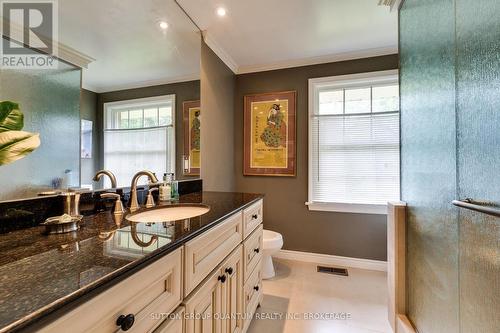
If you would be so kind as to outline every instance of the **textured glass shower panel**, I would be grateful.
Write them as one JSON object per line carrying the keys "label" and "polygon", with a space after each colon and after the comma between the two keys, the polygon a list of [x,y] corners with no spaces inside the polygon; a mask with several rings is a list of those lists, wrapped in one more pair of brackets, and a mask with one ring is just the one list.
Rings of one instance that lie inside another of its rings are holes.
{"label": "textured glass shower panel", "polygon": [[[478,1],[456,0],[457,61],[457,97],[459,197],[500,202],[500,0],[484,0]],[[491,333],[500,331],[500,219],[461,209],[459,219],[460,229],[460,324],[462,333]]]}
{"label": "textured glass shower panel", "polygon": [[449,203],[456,197],[456,157],[454,33],[453,0],[406,0],[400,13],[401,111],[401,181],[402,199],[408,203],[408,278],[409,316],[420,332],[458,332],[458,245],[457,212]]}
{"label": "textured glass shower panel", "polygon": [[40,134],[41,145],[32,153],[22,159],[6,165],[0,166],[0,200],[15,199],[35,196],[38,192],[51,187],[51,183],[54,178],[62,178],[66,169],[72,170],[75,185],[79,185],[80,161],[80,114],[79,110],[80,96],[80,70],[59,61],[58,69],[44,70],[0,70],[0,100],[7,100],[19,103],[21,110],[24,114],[24,130]]}

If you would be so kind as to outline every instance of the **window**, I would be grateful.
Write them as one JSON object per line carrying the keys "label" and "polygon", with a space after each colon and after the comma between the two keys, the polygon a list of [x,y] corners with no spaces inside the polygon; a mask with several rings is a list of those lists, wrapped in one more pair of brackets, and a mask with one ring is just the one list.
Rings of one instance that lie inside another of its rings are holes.
{"label": "window", "polygon": [[314,79],[309,79],[309,196],[307,204],[310,210],[320,210],[365,213],[385,214],[387,201],[399,201],[399,91],[397,70],[380,72]]}
{"label": "window", "polygon": [[[160,180],[164,172],[171,173],[175,172],[175,130],[174,125],[175,95],[169,95],[157,97],[108,103],[105,104],[104,155],[104,168],[112,171],[116,175],[118,186],[129,186],[133,175],[140,170],[149,170],[155,173]],[[140,180],[145,184],[146,178]]]}

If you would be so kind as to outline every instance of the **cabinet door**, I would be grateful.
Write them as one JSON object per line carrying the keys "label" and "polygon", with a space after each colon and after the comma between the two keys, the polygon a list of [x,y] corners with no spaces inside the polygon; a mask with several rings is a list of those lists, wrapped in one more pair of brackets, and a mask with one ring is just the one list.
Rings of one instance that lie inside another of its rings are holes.
{"label": "cabinet door", "polygon": [[241,245],[221,264],[221,274],[225,275],[226,279],[222,286],[222,293],[223,297],[222,304],[222,333],[238,333],[242,331],[243,325],[242,314],[243,316],[243,249]]}
{"label": "cabinet door", "polygon": [[184,333],[184,319],[185,311],[184,307],[180,306],[176,311],[169,316],[169,319],[165,320],[153,333]]}
{"label": "cabinet door", "polygon": [[185,308],[186,312],[185,317],[186,333],[221,333],[221,322],[220,318],[222,293],[222,284],[219,279],[220,275],[220,270],[216,270],[205,282],[200,285],[197,289],[185,302]]}

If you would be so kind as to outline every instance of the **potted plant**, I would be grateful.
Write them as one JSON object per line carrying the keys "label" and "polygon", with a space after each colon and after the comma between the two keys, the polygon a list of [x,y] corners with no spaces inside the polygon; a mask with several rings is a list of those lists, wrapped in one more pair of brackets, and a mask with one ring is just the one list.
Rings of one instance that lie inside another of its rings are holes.
{"label": "potted plant", "polygon": [[16,103],[8,101],[2,101],[0,104],[0,166],[11,163],[25,157],[39,147],[40,143],[39,134],[22,131],[24,124],[24,115],[19,109],[19,105]]}

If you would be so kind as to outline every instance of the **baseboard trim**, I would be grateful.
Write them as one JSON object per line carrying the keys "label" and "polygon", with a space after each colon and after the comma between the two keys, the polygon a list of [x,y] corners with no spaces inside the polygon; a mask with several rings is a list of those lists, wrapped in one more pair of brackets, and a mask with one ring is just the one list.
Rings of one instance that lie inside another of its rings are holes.
{"label": "baseboard trim", "polygon": [[338,256],[314,253],[288,250],[281,250],[273,257],[289,260],[293,260],[312,263],[345,267],[379,271],[387,271],[387,262],[383,261],[372,260]]}

